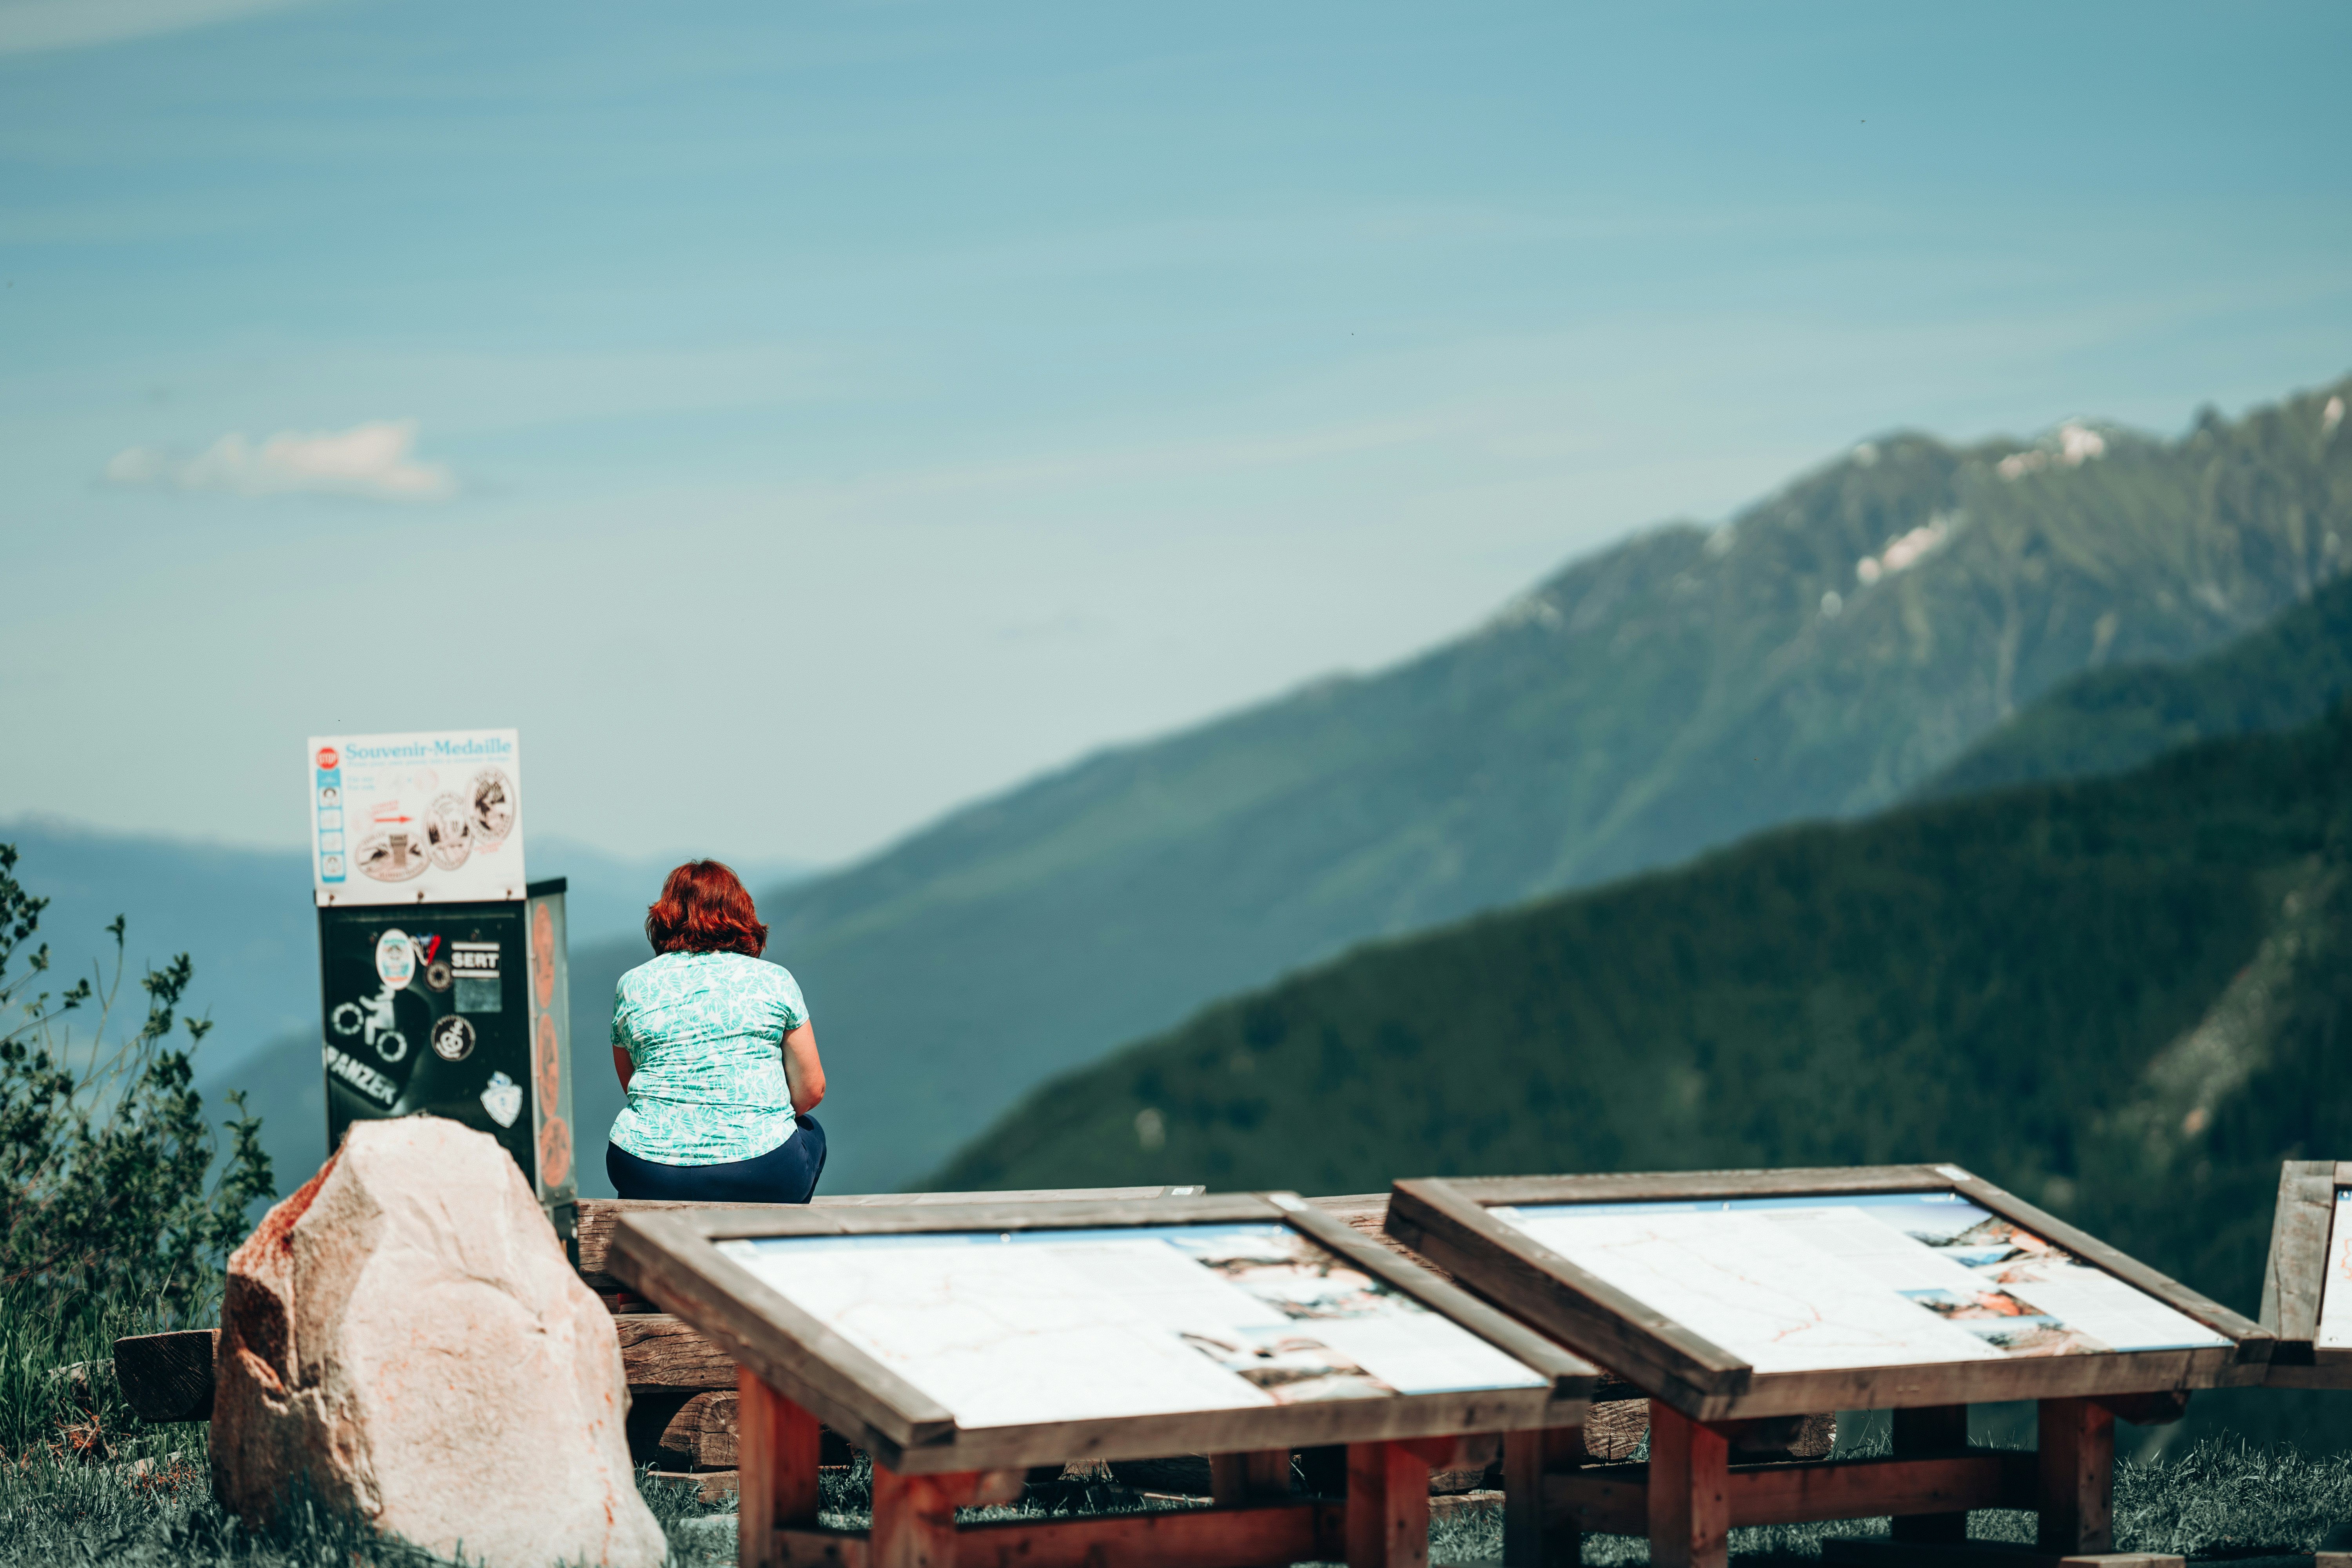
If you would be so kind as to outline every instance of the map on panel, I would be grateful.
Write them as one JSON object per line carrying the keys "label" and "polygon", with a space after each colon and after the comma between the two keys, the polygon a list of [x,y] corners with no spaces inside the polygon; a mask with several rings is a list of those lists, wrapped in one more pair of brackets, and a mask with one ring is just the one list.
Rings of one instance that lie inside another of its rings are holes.
{"label": "map on panel", "polygon": [[723,1254],[947,1408],[967,1428],[1469,1390],[1544,1388],[1548,1379],[1281,1224],[1246,1223],[1030,1232],[759,1238],[719,1242]]}
{"label": "map on panel", "polygon": [[2352,1349],[2352,1188],[2336,1188],[2322,1290],[2315,1348]]}
{"label": "map on panel", "polygon": [[1593,1275],[1768,1373],[2228,1345],[2231,1342],[2103,1270],[1951,1192],[1496,1207],[1488,1212]]}

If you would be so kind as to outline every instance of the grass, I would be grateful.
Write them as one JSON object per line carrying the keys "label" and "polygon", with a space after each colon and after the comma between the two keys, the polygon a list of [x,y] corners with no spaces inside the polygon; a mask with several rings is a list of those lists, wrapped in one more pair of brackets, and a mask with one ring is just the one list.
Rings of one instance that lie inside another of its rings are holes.
{"label": "grass", "polygon": [[[203,1426],[154,1427],[123,1441],[124,1450],[156,1449],[100,1464],[42,1456],[0,1468],[0,1568],[78,1568],[115,1564],[202,1568],[438,1568],[446,1560],[373,1534],[362,1521],[297,1504],[280,1529],[263,1535],[246,1531],[212,1500],[203,1454]],[[2244,1561],[2258,1548],[2305,1552],[2352,1513],[2352,1456],[2313,1457],[2218,1440],[2200,1443],[2174,1459],[2117,1463],[2116,1547]],[[719,1568],[736,1560],[735,1536],[730,1505],[700,1503],[691,1488],[646,1478],[642,1493],[668,1534],[674,1568]],[[1746,1568],[1815,1563],[1822,1536],[1884,1534],[1884,1521],[1734,1531],[1734,1561]],[[1443,1564],[1499,1562],[1501,1554],[1499,1514],[1442,1521],[1433,1527],[1431,1562]],[[862,1465],[849,1476],[827,1479],[824,1523],[852,1529],[866,1523],[871,1474]],[[1971,1536],[1989,1541],[2031,1542],[2032,1515],[1986,1510],[1971,1517]],[[1631,1564],[1647,1562],[1646,1543],[1632,1537],[1594,1536],[1584,1545],[1586,1564]],[[1011,1517],[1042,1509],[969,1511],[966,1518]]]}

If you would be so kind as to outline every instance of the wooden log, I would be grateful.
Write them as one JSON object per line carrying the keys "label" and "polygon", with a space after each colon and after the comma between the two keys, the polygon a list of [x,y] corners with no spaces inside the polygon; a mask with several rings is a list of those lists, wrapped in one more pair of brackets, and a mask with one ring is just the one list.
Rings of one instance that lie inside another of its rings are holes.
{"label": "wooden log", "polygon": [[113,1342],[114,1373],[127,1402],[142,1420],[152,1422],[205,1421],[211,1417],[215,1384],[214,1363],[218,1334],[216,1330],[198,1330],[121,1338]]}
{"label": "wooden log", "polygon": [[613,1320],[619,1340],[625,1381],[631,1389],[693,1392],[734,1389],[737,1385],[735,1363],[723,1352],[678,1317],[665,1313],[645,1313]]}
{"label": "wooden log", "polygon": [[[1893,1452],[1898,1458],[1915,1458],[1964,1451],[1968,1445],[1968,1406],[1944,1405],[1892,1411]],[[1948,1512],[1896,1516],[1891,1521],[1891,1538],[1898,1542],[1949,1543],[1967,1540],[1968,1514],[1964,1509]]]}
{"label": "wooden log", "polygon": [[1429,1463],[1407,1443],[1391,1441],[1351,1444],[1348,1449],[1348,1494],[1346,1500],[1346,1568],[1427,1568]]}
{"label": "wooden log", "polygon": [[2307,1363],[2310,1345],[2316,1337],[2326,1254],[2331,1238],[2336,1182],[2335,1162],[2285,1162],[2283,1167],[2266,1267],[2259,1321],[2280,1339],[2279,1352]]}
{"label": "wooden log", "polygon": [[1685,1416],[1662,1401],[1652,1402],[1650,1451],[1647,1468],[1647,1520],[1653,1568],[1728,1568],[1727,1538],[1731,1521],[1727,1477],[1729,1447],[1724,1434]]}
{"label": "wooden log", "polygon": [[2043,1550],[2066,1553],[2111,1552],[2113,1537],[2112,1498],[2113,1414],[2094,1401],[2085,1399],[2045,1399],[2038,1405],[2040,1500],[2039,1545]]}

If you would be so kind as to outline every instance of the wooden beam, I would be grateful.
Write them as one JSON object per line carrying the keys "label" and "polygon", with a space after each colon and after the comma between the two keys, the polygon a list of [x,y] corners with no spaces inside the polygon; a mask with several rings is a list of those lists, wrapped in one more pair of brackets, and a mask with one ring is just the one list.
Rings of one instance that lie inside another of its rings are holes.
{"label": "wooden beam", "polygon": [[[1907,1543],[1845,1537],[1825,1537],[1822,1542],[1822,1562],[1858,1568],[2188,1568],[2182,1556],[2158,1552],[2063,1553],[1985,1542],[1944,1545]],[[2315,1563],[2314,1568],[2329,1568],[2325,1563]]]}
{"label": "wooden beam", "polygon": [[1214,1454],[1209,1457],[1212,1500],[1220,1507],[1234,1507],[1248,1502],[1284,1499],[1290,1495],[1291,1449],[1286,1448]]}
{"label": "wooden beam", "polygon": [[2044,1399],[2038,1408],[2040,1494],[2039,1545],[2042,1550],[2069,1553],[2111,1552],[2113,1538],[2112,1498],[2113,1414],[2095,1402],[2082,1399]]}
{"label": "wooden beam", "polygon": [[[1898,1458],[1937,1457],[1965,1451],[1968,1446],[1968,1405],[1958,1405],[1897,1409],[1892,1412],[1893,1451]],[[1905,1542],[1963,1542],[1968,1537],[1968,1510],[1964,1508],[1948,1512],[1898,1515],[1892,1520],[1891,1539]]]}
{"label": "wooden beam", "polygon": [[[1549,1431],[1526,1431],[1504,1435],[1504,1562],[1507,1568],[1566,1568],[1580,1562],[1581,1531],[1576,1521],[1549,1517],[1546,1507],[1545,1479],[1555,1434]],[[1581,1447],[1580,1429],[1566,1428],[1566,1432]]]}
{"label": "wooden beam", "polygon": [[746,1370],[740,1372],[737,1413],[742,1568],[764,1568],[772,1556],[773,1531],[781,1526],[814,1524],[820,1508],[819,1424],[815,1417]]}
{"label": "wooden beam", "polygon": [[1404,1443],[1384,1442],[1349,1444],[1346,1545],[1346,1568],[1427,1568],[1429,1464]]}
{"label": "wooden beam", "polygon": [[2278,1351],[2307,1363],[2310,1345],[2316,1338],[2334,1215],[2336,1175],[2335,1162],[2285,1162],[2283,1165],[2265,1272],[2259,1321],[2281,1341]]}
{"label": "wooden beam", "polygon": [[872,1524],[870,1533],[871,1568],[953,1568],[957,1562],[954,1489],[962,1478],[950,1475],[906,1476],[877,1462],[873,1467]]}
{"label": "wooden beam", "polygon": [[[1726,1480],[1730,1527],[1882,1517],[1903,1518],[1990,1508],[2032,1509],[2041,1498],[2037,1456],[2031,1450],[1977,1450],[1930,1458],[1849,1459],[1727,1467]],[[1630,1463],[1552,1473],[1544,1478],[1542,1517],[1549,1521],[1612,1533],[1643,1534],[1650,1513],[1644,1466]]]}
{"label": "wooden beam", "polygon": [[202,1421],[210,1419],[215,1388],[215,1359],[218,1330],[209,1329],[128,1337],[113,1342],[115,1377],[129,1405],[142,1420],[152,1422]]}
{"label": "wooden beam", "polygon": [[1650,1450],[1647,1470],[1647,1520],[1653,1568],[1728,1568],[1727,1536],[1730,1526],[1727,1438],[1713,1428],[1686,1417],[1662,1400],[1652,1401]]}
{"label": "wooden beam", "polygon": [[[1324,1501],[1212,1510],[1181,1510],[1046,1521],[1017,1520],[964,1525],[953,1532],[957,1568],[1255,1568],[1259,1564],[1336,1560],[1342,1552],[1343,1505]],[[781,1561],[793,1568],[822,1563],[827,1568],[875,1568],[867,1532],[789,1528],[779,1532]]]}
{"label": "wooden beam", "polygon": [[1430,1180],[1399,1182],[1392,1192],[1387,1225],[1391,1234],[1551,1338],[1696,1412],[1746,1392],[1754,1373],[1748,1363],[1625,1292],[1592,1276],[1454,1190],[1461,1184]]}

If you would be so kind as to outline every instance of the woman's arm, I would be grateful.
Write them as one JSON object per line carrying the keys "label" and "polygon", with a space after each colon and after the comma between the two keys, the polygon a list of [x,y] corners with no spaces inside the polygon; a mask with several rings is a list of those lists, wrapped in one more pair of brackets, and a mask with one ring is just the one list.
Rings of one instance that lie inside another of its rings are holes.
{"label": "woman's arm", "polygon": [[625,1094],[633,1076],[634,1068],[633,1059],[625,1047],[614,1046],[613,1049],[614,1063],[620,1086]]}
{"label": "woman's arm", "polygon": [[797,1114],[811,1111],[823,1100],[825,1091],[825,1076],[814,1035],[813,1025],[805,1022],[783,1035],[782,1057],[792,1103]]}

